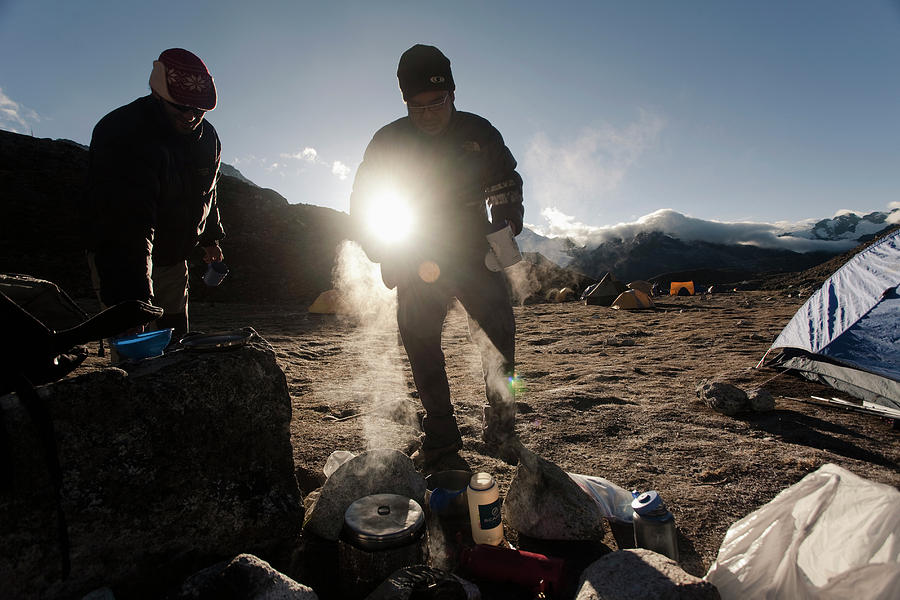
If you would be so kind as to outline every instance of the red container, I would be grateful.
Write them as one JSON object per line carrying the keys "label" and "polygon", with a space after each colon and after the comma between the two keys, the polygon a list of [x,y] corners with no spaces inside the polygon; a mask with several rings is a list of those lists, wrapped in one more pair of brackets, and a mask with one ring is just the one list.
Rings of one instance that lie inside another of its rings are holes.
{"label": "red container", "polygon": [[460,556],[460,567],[468,575],[475,579],[520,585],[534,590],[552,593],[560,593],[563,583],[564,560],[557,558],[553,558],[540,554],[487,545],[481,544],[472,547],[461,548]]}

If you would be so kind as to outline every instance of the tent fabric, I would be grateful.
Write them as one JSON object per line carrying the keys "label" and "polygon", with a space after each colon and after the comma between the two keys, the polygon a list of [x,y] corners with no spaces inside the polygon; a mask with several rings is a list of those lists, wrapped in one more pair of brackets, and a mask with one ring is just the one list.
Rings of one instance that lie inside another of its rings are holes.
{"label": "tent fabric", "polygon": [[343,301],[337,290],[332,289],[321,293],[308,309],[308,313],[319,314],[335,314],[342,311],[343,305]]}
{"label": "tent fabric", "polygon": [[652,286],[649,282],[642,280],[631,281],[627,286],[628,288],[633,290],[637,290],[643,293],[649,297],[652,293]]}
{"label": "tent fabric", "polygon": [[575,291],[569,287],[562,287],[558,292],[555,298],[555,302],[561,303],[562,302],[567,302],[575,299],[576,295]]}
{"label": "tent fabric", "polygon": [[[776,339],[769,350],[786,348],[804,351],[806,361],[794,360],[795,368],[811,378],[833,378],[859,388],[859,380],[868,381],[865,392],[851,393],[855,396],[894,408],[900,408],[900,296],[900,229],[858,253],[827,279],[797,312]],[[770,364],[787,367],[787,362],[798,357],[796,353],[787,357],[777,356]],[[872,376],[861,376],[858,372],[866,373]],[[837,364],[845,369],[834,369]]]}
{"label": "tent fabric", "polygon": [[686,282],[672,282],[670,285],[670,295],[675,296],[690,295],[694,295],[695,291],[693,281],[688,281]]}
{"label": "tent fabric", "polygon": [[617,309],[635,310],[644,309],[650,309],[656,307],[649,296],[641,291],[632,289],[622,293],[615,300],[612,305],[612,308]]}
{"label": "tent fabric", "polygon": [[609,272],[607,272],[599,283],[593,285],[586,289],[582,297],[587,305],[595,305],[610,306],[613,302],[622,292],[626,291],[626,287]]}

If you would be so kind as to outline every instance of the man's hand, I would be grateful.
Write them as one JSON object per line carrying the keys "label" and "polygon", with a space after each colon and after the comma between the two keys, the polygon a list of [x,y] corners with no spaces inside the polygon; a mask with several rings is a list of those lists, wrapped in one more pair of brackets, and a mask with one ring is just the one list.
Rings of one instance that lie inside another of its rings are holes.
{"label": "man's hand", "polygon": [[217,244],[212,246],[204,246],[203,248],[205,255],[203,259],[205,263],[218,262],[223,261],[224,257],[223,253],[221,249]]}
{"label": "man's hand", "polygon": [[147,325],[139,325],[141,326],[134,327],[124,331],[115,337],[123,337],[140,334],[144,332]]}

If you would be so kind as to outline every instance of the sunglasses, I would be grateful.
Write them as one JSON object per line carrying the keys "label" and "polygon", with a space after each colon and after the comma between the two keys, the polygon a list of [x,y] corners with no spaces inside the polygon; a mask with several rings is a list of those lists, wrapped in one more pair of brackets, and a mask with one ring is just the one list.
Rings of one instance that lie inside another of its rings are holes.
{"label": "sunglasses", "polygon": [[450,94],[446,94],[441,100],[427,105],[417,105],[407,104],[408,110],[412,113],[420,114],[426,112],[436,112],[445,106],[450,98]]}
{"label": "sunglasses", "polygon": [[203,115],[206,111],[196,108],[188,106],[177,104],[171,101],[165,100],[167,104],[168,104],[181,113],[187,113],[189,112],[195,116],[199,117]]}

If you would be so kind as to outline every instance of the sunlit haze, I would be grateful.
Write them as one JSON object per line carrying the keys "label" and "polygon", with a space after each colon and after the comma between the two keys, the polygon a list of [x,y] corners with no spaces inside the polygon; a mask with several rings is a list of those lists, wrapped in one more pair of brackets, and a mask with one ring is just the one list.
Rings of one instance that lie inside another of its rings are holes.
{"label": "sunlit haze", "polygon": [[66,138],[87,145],[95,122],[107,112],[147,93],[152,61],[167,47],[185,47],[204,59],[216,80],[220,104],[206,116],[222,137],[223,159],[260,186],[274,188],[290,201],[348,210],[353,176],[374,131],[405,113],[395,74],[400,53],[417,42],[436,45],[452,60],[457,108],[483,115],[499,129],[518,162],[525,184],[525,222],[542,234],[577,236],[581,241],[652,226],[699,230],[744,243],[772,244],[783,224],[832,216],[843,210],[886,211],[900,201],[900,10],[896,1],[624,2],[242,2],[232,1],[160,2],[0,0],[0,128],[41,137]]}

